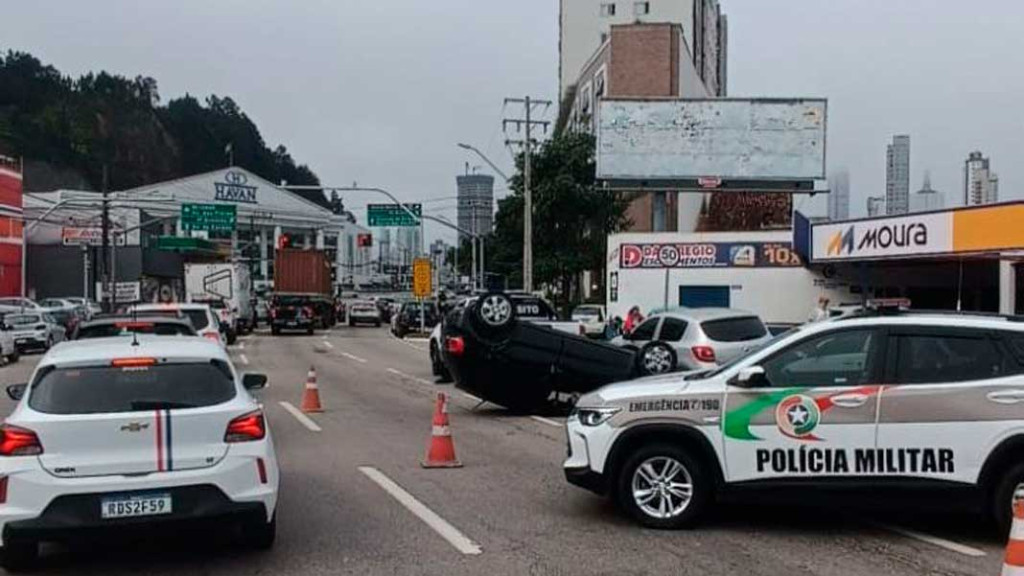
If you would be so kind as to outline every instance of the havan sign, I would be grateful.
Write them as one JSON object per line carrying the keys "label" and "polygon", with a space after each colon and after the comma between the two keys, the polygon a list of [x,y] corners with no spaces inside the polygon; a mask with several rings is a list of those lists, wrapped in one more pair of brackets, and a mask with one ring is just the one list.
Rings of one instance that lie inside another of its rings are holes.
{"label": "havan sign", "polygon": [[258,203],[256,195],[257,186],[253,186],[247,185],[247,177],[245,173],[236,171],[228,171],[224,177],[226,182],[215,182],[215,199],[221,201],[254,204]]}

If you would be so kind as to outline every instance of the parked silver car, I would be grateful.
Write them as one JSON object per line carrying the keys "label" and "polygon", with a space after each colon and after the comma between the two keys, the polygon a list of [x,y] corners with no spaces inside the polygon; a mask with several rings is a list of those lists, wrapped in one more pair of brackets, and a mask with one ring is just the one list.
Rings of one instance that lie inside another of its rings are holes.
{"label": "parked silver car", "polygon": [[712,308],[681,308],[653,315],[629,334],[617,337],[612,342],[617,345],[636,349],[641,369],[646,373],[655,374],[681,370],[696,370],[713,368],[770,341],[772,337],[762,320],[752,313],[734,309]]}
{"label": "parked silver car", "polygon": [[32,349],[48,350],[54,345],[66,339],[66,330],[49,312],[28,312],[26,313],[9,313],[4,316],[3,321],[6,326],[10,327],[17,349],[21,351]]}

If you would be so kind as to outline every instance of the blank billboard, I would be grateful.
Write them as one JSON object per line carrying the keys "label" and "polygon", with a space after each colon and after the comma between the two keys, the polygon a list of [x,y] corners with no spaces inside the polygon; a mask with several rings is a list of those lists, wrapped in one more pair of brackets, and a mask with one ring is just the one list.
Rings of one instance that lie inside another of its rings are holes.
{"label": "blank billboard", "polygon": [[677,100],[601,100],[598,107],[597,174],[598,179],[616,181],[687,181],[708,178],[751,182],[764,181],[807,181],[825,178],[827,101],[823,99],[681,99]]}

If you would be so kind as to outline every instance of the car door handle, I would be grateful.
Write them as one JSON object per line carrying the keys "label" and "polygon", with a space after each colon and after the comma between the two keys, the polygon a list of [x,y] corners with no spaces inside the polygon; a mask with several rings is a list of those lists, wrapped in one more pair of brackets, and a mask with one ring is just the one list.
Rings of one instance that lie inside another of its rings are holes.
{"label": "car door handle", "polygon": [[868,399],[868,395],[856,393],[850,393],[848,394],[841,394],[831,397],[831,401],[835,406],[843,408],[856,408],[864,405]]}
{"label": "car door handle", "polygon": [[1024,390],[1004,390],[1000,391],[995,391],[991,392],[986,395],[987,399],[993,402],[1001,404],[1015,404],[1024,401]]}

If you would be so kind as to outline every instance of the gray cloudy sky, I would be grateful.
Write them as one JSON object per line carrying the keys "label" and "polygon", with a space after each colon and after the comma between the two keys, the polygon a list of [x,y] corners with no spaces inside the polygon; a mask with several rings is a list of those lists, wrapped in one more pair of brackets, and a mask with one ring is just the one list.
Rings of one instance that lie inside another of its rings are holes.
{"label": "gray cloudy sky", "polygon": [[[130,76],[144,74],[156,77],[164,100],[186,93],[231,95],[258,124],[268,144],[284,143],[298,160],[309,164],[324,182],[383,186],[412,201],[455,195],[454,176],[478,160],[454,145],[459,141],[474,143],[507,171],[512,165],[500,128],[503,97],[527,94],[554,99],[557,90],[558,0],[279,0],[179,0],[161,3],[132,0],[5,2],[1,48],[26,50],[72,75],[102,69]],[[988,154],[1001,178],[1001,199],[1019,198],[1023,175],[1016,155],[1023,146],[1021,104],[1024,93],[1024,3],[1008,0],[979,0],[971,4],[924,0],[720,0],[730,19],[729,84],[733,96],[822,96],[830,98],[829,168],[847,167],[852,174],[853,215],[863,215],[865,196],[884,193],[884,146],[894,132],[912,135],[912,190],[919,188],[925,168],[932,171],[933,186],[946,194],[947,203],[959,202],[963,158],[976,147]],[[426,205],[454,216],[453,199]],[[350,197],[350,207],[373,199]]]}

